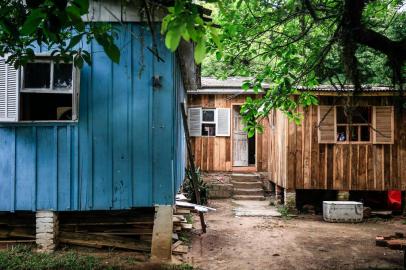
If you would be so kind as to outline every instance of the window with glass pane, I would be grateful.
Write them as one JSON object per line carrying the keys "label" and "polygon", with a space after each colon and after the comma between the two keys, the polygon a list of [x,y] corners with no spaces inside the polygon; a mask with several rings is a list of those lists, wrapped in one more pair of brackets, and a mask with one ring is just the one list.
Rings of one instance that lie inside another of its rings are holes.
{"label": "window with glass pane", "polygon": [[46,63],[36,62],[34,63],[27,63],[24,68],[24,88],[39,89],[43,88],[46,89],[50,88],[50,84],[51,80],[50,76],[51,68],[51,64],[50,62]]}
{"label": "window with glass pane", "polygon": [[72,64],[56,63],[54,65],[53,84],[53,88],[56,89],[68,89],[72,88]]}
{"label": "window with glass pane", "polygon": [[336,109],[337,140],[337,142],[370,142],[371,138],[371,130],[370,126],[372,122],[372,111],[371,107],[351,107],[337,106]]}
{"label": "window with glass pane", "polygon": [[76,77],[77,75],[72,63],[58,62],[54,61],[50,58],[45,56],[38,56],[34,61],[23,66],[22,71],[22,87],[20,90],[20,120],[25,121],[56,121],[77,120],[77,96],[74,92]]}
{"label": "window with glass pane", "polygon": [[203,110],[203,114],[202,121],[205,122],[214,122],[215,120],[215,110],[210,109],[210,110],[203,109],[205,110]]}
{"label": "window with glass pane", "polygon": [[216,109],[203,109],[202,112],[202,136],[215,136],[216,134],[216,128],[215,115]]}

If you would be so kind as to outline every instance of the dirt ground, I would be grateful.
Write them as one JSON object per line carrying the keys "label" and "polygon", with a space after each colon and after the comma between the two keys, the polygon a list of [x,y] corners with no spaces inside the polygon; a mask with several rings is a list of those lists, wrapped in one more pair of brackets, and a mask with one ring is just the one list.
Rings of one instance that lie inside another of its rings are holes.
{"label": "dirt ground", "polygon": [[[301,215],[292,219],[252,217],[234,217],[233,212],[234,205],[231,200],[211,200],[210,205],[218,210],[205,215],[208,226],[208,233],[201,236],[194,234],[192,238],[192,247],[186,258],[187,262],[201,269],[237,269],[241,270],[250,269],[402,269],[403,263],[403,256],[402,252],[375,246],[375,235],[389,235],[395,232],[406,232],[406,226],[401,218],[394,218],[388,221],[374,219],[358,224],[340,224],[323,222],[321,216]],[[195,218],[195,227],[199,228],[199,219]]]}

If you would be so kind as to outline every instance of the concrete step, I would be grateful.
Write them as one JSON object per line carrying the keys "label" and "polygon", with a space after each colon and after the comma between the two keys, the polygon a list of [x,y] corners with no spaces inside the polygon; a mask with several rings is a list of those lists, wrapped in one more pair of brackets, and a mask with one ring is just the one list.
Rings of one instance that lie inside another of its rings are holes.
{"label": "concrete step", "polygon": [[254,174],[237,174],[235,173],[231,175],[231,177],[232,181],[239,182],[255,182],[259,180],[259,176]]}
{"label": "concrete step", "polygon": [[261,201],[265,200],[265,197],[264,196],[256,195],[234,195],[233,198],[235,200],[256,200]]}
{"label": "concrete step", "polygon": [[263,189],[256,189],[258,188],[253,189],[249,189],[235,188],[233,192],[234,195],[264,195],[264,193]]}
{"label": "concrete step", "polygon": [[233,181],[231,182],[233,185],[234,189],[262,189],[262,183],[258,181],[252,182],[237,182]]}

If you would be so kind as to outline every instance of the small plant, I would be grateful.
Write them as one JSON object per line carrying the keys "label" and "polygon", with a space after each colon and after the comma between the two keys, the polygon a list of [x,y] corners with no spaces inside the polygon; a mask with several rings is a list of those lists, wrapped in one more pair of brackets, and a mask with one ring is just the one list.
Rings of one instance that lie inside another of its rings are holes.
{"label": "small plant", "polygon": [[191,233],[189,232],[180,232],[178,233],[179,239],[180,240],[185,244],[189,246],[191,245]]}
{"label": "small plant", "polygon": [[193,215],[191,214],[189,214],[185,216],[186,220],[188,224],[193,224]]}
{"label": "small plant", "polygon": [[286,206],[279,206],[278,208],[277,206],[277,211],[281,214],[282,218],[286,219],[290,219],[289,210]]}
{"label": "small plant", "polygon": [[201,204],[206,206],[208,199],[208,188],[203,180],[201,176],[200,169],[197,168],[195,172],[192,172],[190,168],[186,168],[186,178],[183,187],[184,192],[188,195],[186,196],[191,199],[192,203],[197,203],[194,190],[193,183],[193,174],[196,174],[196,176],[198,184],[198,188],[200,195]]}

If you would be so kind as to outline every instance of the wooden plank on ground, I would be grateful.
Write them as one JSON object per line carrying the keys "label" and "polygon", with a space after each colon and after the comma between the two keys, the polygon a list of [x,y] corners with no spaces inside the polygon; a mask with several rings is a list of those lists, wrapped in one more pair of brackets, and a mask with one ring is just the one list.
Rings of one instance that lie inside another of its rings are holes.
{"label": "wooden plank on ground", "polygon": [[184,254],[188,252],[188,246],[184,245],[180,245],[176,247],[173,251],[174,254]]}
{"label": "wooden plank on ground", "polygon": [[60,243],[76,245],[90,247],[101,248],[106,247],[119,248],[138,251],[150,251],[150,244],[145,241],[136,241],[133,239],[126,237],[107,235],[100,235],[84,233],[72,232],[60,232],[58,239]]}

